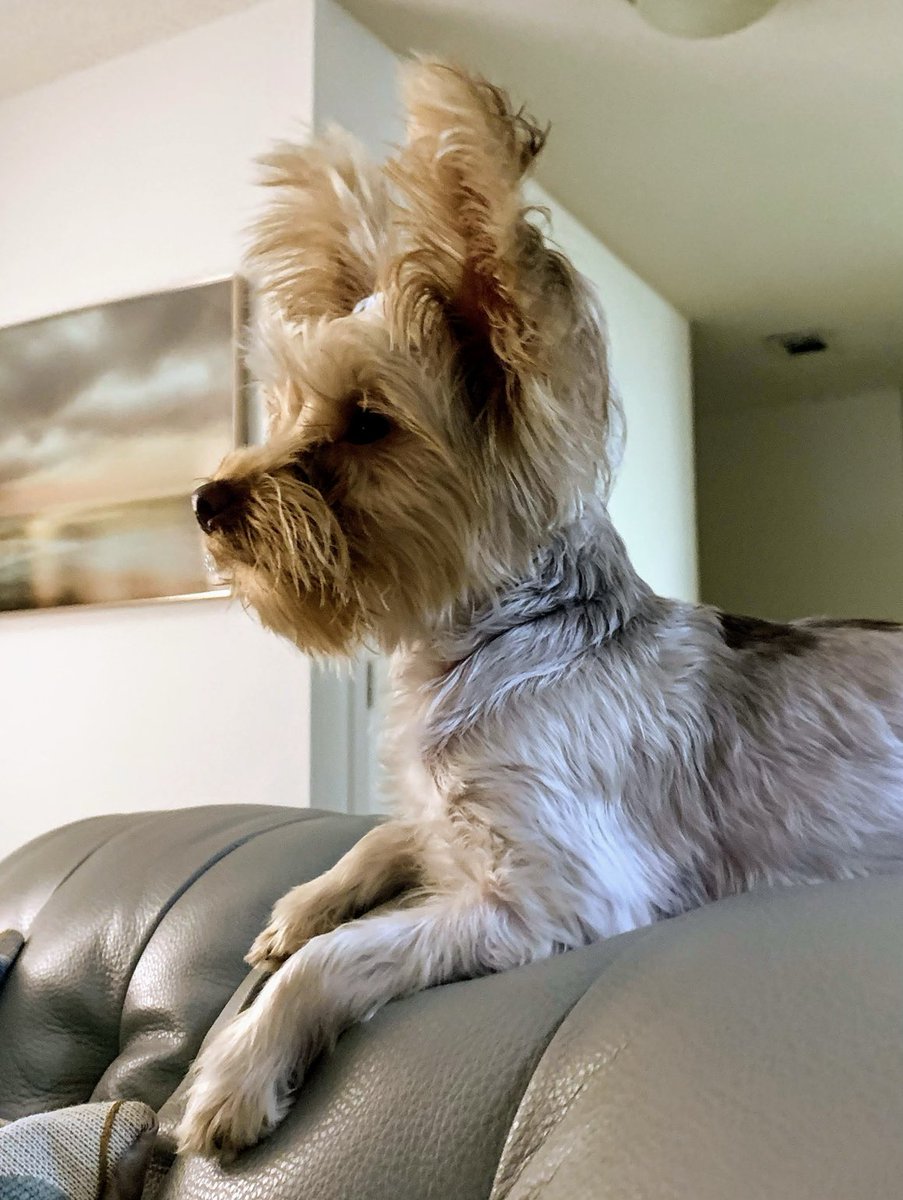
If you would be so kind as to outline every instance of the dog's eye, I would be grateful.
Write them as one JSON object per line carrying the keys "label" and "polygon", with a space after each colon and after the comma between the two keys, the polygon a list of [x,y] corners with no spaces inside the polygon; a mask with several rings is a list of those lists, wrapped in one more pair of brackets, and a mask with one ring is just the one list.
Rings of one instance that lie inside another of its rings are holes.
{"label": "dog's eye", "polygon": [[342,440],[353,445],[365,445],[374,443],[388,435],[392,428],[392,424],[388,417],[374,410],[358,407],[354,410]]}

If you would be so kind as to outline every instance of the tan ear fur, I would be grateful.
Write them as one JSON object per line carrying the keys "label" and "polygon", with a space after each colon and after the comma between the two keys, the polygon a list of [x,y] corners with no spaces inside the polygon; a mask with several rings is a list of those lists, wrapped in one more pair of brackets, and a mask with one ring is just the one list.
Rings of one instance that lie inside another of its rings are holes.
{"label": "tan ear fur", "polygon": [[333,131],[308,146],[282,142],[260,159],[262,185],[272,192],[264,211],[253,226],[246,261],[251,278],[290,322],[347,315],[356,303],[374,290],[379,259],[389,221],[389,208],[383,171],[367,161],[356,141],[339,131]]}
{"label": "tan ear fur", "polygon": [[535,252],[536,232],[525,219],[519,181],[544,145],[545,132],[521,112],[514,111],[505,92],[485,81],[437,60],[421,59],[406,68],[403,78],[403,92],[408,114],[406,143],[385,168],[402,201],[397,222],[403,248],[393,265],[399,326],[417,329],[436,317],[437,301],[456,322],[468,328],[472,343],[483,339],[502,365],[513,372],[542,369],[542,344],[525,295],[524,259]]}

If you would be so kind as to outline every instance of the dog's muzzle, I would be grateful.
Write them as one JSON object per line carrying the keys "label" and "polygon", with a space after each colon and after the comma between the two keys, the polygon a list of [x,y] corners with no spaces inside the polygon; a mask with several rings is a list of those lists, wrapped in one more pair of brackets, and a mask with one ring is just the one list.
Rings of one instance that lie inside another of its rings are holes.
{"label": "dog's muzzle", "polygon": [[243,500],[242,492],[234,485],[225,480],[214,480],[199,487],[193,494],[191,500],[194,514],[203,531],[209,534],[235,522],[240,517]]}

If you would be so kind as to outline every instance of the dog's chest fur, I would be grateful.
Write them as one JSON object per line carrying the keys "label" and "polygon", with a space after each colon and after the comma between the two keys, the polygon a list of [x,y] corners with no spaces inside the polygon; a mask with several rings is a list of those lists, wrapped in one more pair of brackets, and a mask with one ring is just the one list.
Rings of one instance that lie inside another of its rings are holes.
{"label": "dog's chest fur", "polygon": [[[806,882],[888,869],[903,858],[903,656],[900,638],[861,630],[757,624],[756,629],[708,609],[660,599],[636,577],[619,539],[603,516],[596,529],[582,525],[558,537],[530,576],[435,640],[396,657],[388,755],[401,814],[430,829],[427,870],[432,883],[452,889],[474,879],[530,922],[546,921],[549,944],[572,944],[632,928],[763,882]],[[856,702],[843,706],[852,687]]]}
{"label": "dog's chest fur", "polygon": [[[636,711],[624,682],[633,669],[630,656],[648,637],[654,613],[668,609],[632,575],[615,571],[614,559],[623,553],[616,536],[590,558],[584,551],[585,527],[557,541],[530,577],[457,623],[439,639],[396,657],[394,665],[395,699],[390,721],[388,758],[403,816],[430,828],[428,871],[432,882],[453,889],[463,880],[478,881],[533,924],[547,922],[549,944],[572,945],[653,921],[663,906],[673,907],[672,866],[653,840],[640,834],[622,798],[635,772],[623,753],[624,742],[636,741]],[[655,653],[663,662],[671,653],[666,644]]]}

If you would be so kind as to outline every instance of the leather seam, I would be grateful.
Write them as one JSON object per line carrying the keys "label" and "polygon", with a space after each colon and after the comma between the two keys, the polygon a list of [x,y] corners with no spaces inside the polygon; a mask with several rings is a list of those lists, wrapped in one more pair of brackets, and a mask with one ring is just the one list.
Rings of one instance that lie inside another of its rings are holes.
{"label": "leather seam", "polygon": [[[314,823],[338,815],[329,811],[314,816],[296,815],[287,820],[272,824],[266,828],[254,830],[228,844],[198,867],[160,907],[148,931],[136,949],[131,969],[123,985],[118,1013],[117,1048],[116,1053],[106,1065],[91,1087],[88,1095],[92,1097],[99,1083],[112,1064],[123,1052],[122,1035],[122,1021],[124,1005],[135,973],[149,943],[167,914],[190,887],[215,865],[233,851],[257,837],[276,829],[299,823],[309,822]],[[66,880],[70,879],[81,867],[118,837],[129,834],[160,817],[161,812],[144,812],[139,814],[144,820],[130,822],[125,826],[110,834],[85,854],[55,886],[34,918],[36,919]],[[6,1119],[1,1111],[0,1119]]]}
{"label": "leather seam", "polygon": [[[299,816],[252,831],[240,837],[223,847],[192,872],[159,909],[143,940],[137,948],[129,974],[123,985],[119,1010],[119,1023],[116,1058],[124,1051],[122,1021],[126,1000],[136,972],[150,943],[168,914],[184,895],[214,867],[234,852],[262,835],[297,824],[313,824],[342,815],[330,812],[324,812],[315,816]],[[92,1095],[115,1059],[106,1066],[92,1088]]]}
{"label": "leather seam", "polygon": [[[109,833],[94,845],[60,877],[48,893],[38,909],[33,913],[28,930],[22,931],[27,941],[30,936],[31,928],[39,918],[61,888],[89,861],[125,830],[121,828]],[[126,828],[130,832],[140,827],[143,822],[130,822]],[[101,816],[93,819],[103,821],[105,817]],[[133,814],[148,817],[148,813]],[[115,816],[121,814],[109,814]]]}
{"label": "leather seam", "polygon": [[186,893],[222,860],[252,841],[278,829],[284,829],[294,824],[315,823],[336,815],[330,812],[322,816],[312,817],[293,817],[289,820],[273,824],[264,829],[255,829],[222,847],[189,875],[158,910],[143,939],[138,945],[128,977],[122,987],[122,1006],[119,1010],[119,1055],[122,1051],[122,1010],[136,971],[151,941],[163,922]]}

